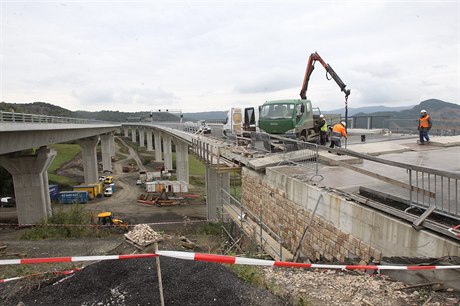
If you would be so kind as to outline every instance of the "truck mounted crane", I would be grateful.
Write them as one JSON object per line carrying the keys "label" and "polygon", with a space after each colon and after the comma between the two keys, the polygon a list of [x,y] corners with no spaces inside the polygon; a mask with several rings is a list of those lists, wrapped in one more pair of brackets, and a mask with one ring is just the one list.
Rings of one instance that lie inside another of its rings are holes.
{"label": "truck mounted crane", "polygon": [[[348,119],[348,97],[350,94],[350,90],[345,88],[347,87],[330,65],[325,62],[317,52],[311,54],[308,60],[307,66],[300,94],[301,99],[304,100],[306,99],[306,94],[311,75],[314,69],[314,65],[316,61],[319,61],[326,71],[326,77],[329,81],[332,77],[339,87],[340,87],[341,91],[345,93],[345,123]],[[329,79],[328,75],[331,77]]]}

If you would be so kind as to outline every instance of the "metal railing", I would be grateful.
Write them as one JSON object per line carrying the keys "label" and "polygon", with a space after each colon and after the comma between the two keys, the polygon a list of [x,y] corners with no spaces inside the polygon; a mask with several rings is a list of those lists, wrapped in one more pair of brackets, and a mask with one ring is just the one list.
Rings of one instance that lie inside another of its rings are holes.
{"label": "metal railing", "polygon": [[282,153],[282,160],[278,165],[284,164],[305,167],[315,171],[316,176],[318,173],[318,164],[319,160],[318,145],[314,143],[300,141],[293,139],[278,136],[265,133],[251,133],[251,143],[256,148],[271,153]]}
{"label": "metal railing", "polygon": [[428,208],[433,205],[440,214],[455,218],[460,220],[460,214],[459,199],[460,187],[459,183],[460,175],[445,173],[440,174],[430,170],[414,170],[408,169],[408,180],[411,187],[409,191],[409,202],[411,207],[417,207]]}
{"label": "metal railing", "polygon": [[[346,167],[363,174],[368,175],[389,184],[394,188],[390,192],[395,195],[400,194],[405,197],[410,208],[416,207],[428,209],[431,205],[438,214],[460,220],[460,173],[456,172],[440,170],[416,165],[393,161],[344,149],[332,150],[369,161],[389,166],[390,167],[380,169],[379,173],[344,163],[340,163],[340,165]],[[381,190],[386,187],[382,183]],[[401,188],[398,192],[394,187]],[[395,177],[403,178],[403,180],[393,178]],[[387,177],[384,173],[388,173]]]}
{"label": "metal railing", "polygon": [[[418,119],[389,119],[384,119],[383,127],[388,129],[394,133],[414,134],[418,134],[418,128],[417,130],[418,123]],[[438,120],[438,119],[433,121],[433,125],[430,131],[431,136],[432,135],[447,136],[460,135],[460,125],[458,119],[444,119]]]}
{"label": "metal railing", "polygon": [[86,119],[66,117],[50,116],[46,115],[30,114],[11,112],[6,112],[0,111],[0,123],[10,122],[13,123],[69,123],[80,124],[84,123],[97,122],[97,121]]}
{"label": "metal railing", "polygon": [[[263,205],[260,205],[259,217],[258,216],[245,207],[244,204],[234,197],[224,189],[221,189],[221,198],[223,205],[224,205],[238,215],[239,226],[242,230],[244,224],[248,218],[257,224],[258,228],[254,230],[255,238],[260,246],[264,246],[269,249],[264,250],[270,254],[275,254],[278,260],[282,260],[283,250],[283,241],[281,232],[278,234],[271,230],[263,221]],[[279,244],[279,248],[274,248],[265,237],[263,233],[267,233],[271,237]],[[284,227],[280,226],[280,230]],[[224,224],[223,219],[221,224]],[[253,236],[248,238],[254,238]]]}

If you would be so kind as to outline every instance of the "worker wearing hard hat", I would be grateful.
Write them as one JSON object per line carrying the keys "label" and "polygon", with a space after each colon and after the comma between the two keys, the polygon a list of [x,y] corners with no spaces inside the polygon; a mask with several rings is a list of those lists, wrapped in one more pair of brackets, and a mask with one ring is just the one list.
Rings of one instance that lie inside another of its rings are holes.
{"label": "worker wearing hard hat", "polygon": [[324,115],[322,113],[319,117],[319,121],[318,125],[320,130],[319,132],[320,136],[320,144],[324,146],[325,144],[326,146],[327,139],[327,135],[328,129],[327,122]]}
{"label": "worker wearing hard hat", "polygon": [[[349,137],[348,136],[346,132],[346,124],[343,120],[341,123],[335,124],[332,130],[331,137],[331,142],[330,147],[333,148],[335,147],[333,146],[341,147],[341,140],[342,136],[345,138]],[[332,153],[330,150],[329,153]]]}
{"label": "worker wearing hard hat", "polygon": [[432,125],[431,119],[426,110],[421,110],[420,115],[418,126],[419,134],[419,144],[424,145],[426,141],[430,141],[429,137],[428,132],[431,129]]}

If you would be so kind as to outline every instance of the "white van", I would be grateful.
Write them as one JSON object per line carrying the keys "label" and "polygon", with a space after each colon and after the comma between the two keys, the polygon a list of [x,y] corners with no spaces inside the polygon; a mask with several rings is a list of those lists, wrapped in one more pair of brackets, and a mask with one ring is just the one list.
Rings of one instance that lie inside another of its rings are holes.
{"label": "white van", "polygon": [[110,188],[106,188],[104,192],[104,196],[106,197],[110,197],[114,194],[113,193],[112,187],[108,187]]}
{"label": "white van", "polygon": [[236,108],[232,108],[228,111],[226,119],[222,128],[222,133],[224,137],[227,137],[231,135],[236,136],[241,136],[242,120],[242,108],[238,108],[234,107]]}

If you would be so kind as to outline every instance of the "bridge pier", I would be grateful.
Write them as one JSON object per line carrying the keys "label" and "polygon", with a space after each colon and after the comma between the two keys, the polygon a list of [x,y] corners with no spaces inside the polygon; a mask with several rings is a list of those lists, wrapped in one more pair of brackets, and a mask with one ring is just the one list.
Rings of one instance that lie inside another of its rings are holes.
{"label": "bridge pier", "polygon": [[94,136],[77,140],[77,144],[78,143],[82,149],[83,162],[84,172],[84,178],[85,184],[88,184],[98,182],[98,169],[96,147],[100,137]]}
{"label": "bridge pier", "polygon": [[163,150],[164,162],[164,166],[166,170],[171,170],[173,169],[172,160],[172,146],[171,144],[172,138],[170,135],[164,134],[162,138],[163,142]]}
{"label": "bridge pier", "polygon": [[206,180],[206,196],[207,218],[209,220],[213,220],[217,218],[217,210],[222,211],[223,203],[222,199],[221,190],[222,189],[228,192],[230,189],[230,173],[218,173],[216,169],[206,164],[205,182]]}
{"label": "bridge pier", "polygon": [[155,153],[155,161],[157,162],[161,162],[162,160],[162,155],[161,136],[161,132],[157,130],[154,130],[153,133],[154,137]]}
{"label": "bridge pier", "polygon": [[32,224],[39,223],[42,219],[46,219],[52,215],[51,203],[49,195],[49,189],[47,169],[56,155],[56,151],[52,150],[47,147],[41,147],[34,155],[22,156],[10,156],[4,155],[0,156],[0,164],[12,175],[15,193],[18,218],[18,224]]}
{"label": "bridge pier", "polygon": [[145,147],[145,132],[144,128],[139,128],[139,143],[140,147]]}
{"label": "bridge pier", "polygon": [[137,128],[133,127],[131,129],[132,142],[136,142],[137,137],[136,134],[136,129]]}
{"label": "bridge pier", "polygon": [[146,133],[147,147],[147,151],[153,151],[152,134],[152,130],[150,129],[146,129]]}
{"label": "bridge pier", "polygon": [[102,161],[103,171],[108,171],[112,172],[112,160],[111,162],[112,153],[113,147],[112,149],[113,137],[113,133],[108,133],[110,134],[106,134],[100,135],[101,143],[101,149]]}
{"label": "bridge pier", "polygon": [[176,141],[175,143],[176,151],[176,172],[177,180],[180,181],[185,181],[188,185],[189,181],[189,173],[188,152],[188,144],[184,142],[180,141]]}
{"label": "bridge pier", "polygon": [[124,137],[129,137],[129,130],[126,126],[124,129]]}

